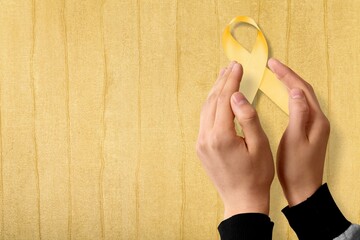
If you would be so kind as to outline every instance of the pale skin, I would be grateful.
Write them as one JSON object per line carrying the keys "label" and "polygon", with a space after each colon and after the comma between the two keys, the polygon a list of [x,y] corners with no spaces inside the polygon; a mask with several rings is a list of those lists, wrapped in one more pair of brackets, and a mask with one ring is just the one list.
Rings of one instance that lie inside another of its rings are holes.
{"label": "pale skin", "polygon": [[[243,71],[241,65],[232,61],[227,68],[222,69],[201,110],[199,134],[196,145],[196,152],[205,170],[218,192],[224,204],[224,220],[239,213],[261,213],[269,215],[270,188],[275,174],[275,168],[273,158],[268,139],[261,125],[256,111],[239,90]],[[281,82],[282,81],[288,89],[289,95],[289,123],[281,139],[276,156],[276,170],[285,196],[290,207],[299,204],[308,198],[321,186],[327,143],[330,131],[330,125],[328,120],[321,109],[313,88],[297,74],[276,59],[270,59],[267,64]],[[244,133],[244,137],[238,136],[235,131],[234,118],[238,121]]]}

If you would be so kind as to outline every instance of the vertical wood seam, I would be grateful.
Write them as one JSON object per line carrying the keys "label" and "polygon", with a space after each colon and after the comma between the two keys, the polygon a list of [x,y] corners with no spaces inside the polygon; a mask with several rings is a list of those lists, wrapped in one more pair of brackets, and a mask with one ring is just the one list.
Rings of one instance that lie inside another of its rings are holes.
{"label": "vertical wood seam", "polygon": [[62,17],[63,32],[64,42],[64,53],[65,75],[65,88],[66,97],[65,101],[66,107],[67,129],[68,130],[67,141],[68,146],[67,150],[68,166],[68,239],[71,240],[72,238],[72,187],[71,178],[72,174],[71,167],[72,160],[71,143],[71,130],[70,107],[70,90],[69,83],[70,85],[69,72],[68,52],[67,31],[67,27],[65,18],[66,4],[66,0],[63,0]]}
{"label": "vertical wood seam", "polygon": [[32,45],[30,51],[30,77],[31,81],[30,85],[33,99],[33,132],[34,150],[35,172],[35,181],[37,193],[38,224],[38,229],[39,239],[41,240],[41,227],[40,196],[40,190],[38,162],[38,150],[36,134],[36,116],[37,112],[36,105],[35,87],[34,66],[34,54],[36,37],[35,33],[36,25],[36,0],[32,0]]}
{"label": "vertical wood seam", "polygon": [[[289,48],[290,44],[291,22],[291,0],[287,0],[287,20],[286,39],[286,43],[285,60],[287,66],[289,63]],[[291,229],[289,225],[287,227],[287,240],[291,239],[290,238],[290,235]]]}
{"label": "vertical wood seam", "polygon": [[[327,5],[327,0],[323,0],[323,9],[324,13],[323,17],[324,33],[325,46],[326,54],[326,71],[327,75],[328,99],[328,118],[330,121],[331,115],[331,93],[332,89],[331,80],[331,76],[329,72],[331,68],[330,67],[329,51],[328,34],[328,21],[327,16],[328,12]],[[329,182],[330,170],[330,166],[329,162],[330,160],[330,156],[329,154],[331,141],[328,141],[327,152],[326,156],[327,170],[326,174],[327,176],[327,182]]]}
{"label": "vertical wood seam", "polygon": [[4,201],[4,197],[3,178],[3,153],[2,136],[3,136],[2,131],[2,104],[1,97],[2,91],[1,93],[2,86],[1,84],[3,79],[1,77],[0,79],[0,137],[1,157],[0,155],[1,159],[0,158],[1,164],[0,174],[1,184],[0,186],[1,190],[1,216],[2,220],[1,225],[1,239],[4,240]]}
{"label": "vertical wood seam", "polygon": [[290,43],[291,23],[291,0],[287,0],[287,21],[286,38],[286,50],[285,61],[288,66],[289,63],[289,47]]}
{"label": "vertical wood seam", "polygon": [[139,195],[139,190],[140,180],[139,173],[140,175],[141,157],[141,116],[141,62],[141,22],[140,15],[141,17],[140,9],[141,11],[140,4],[140,0],[137,0],[136,4],[137,10],[137,23],[138,45],[138,98],[138,110],[137,108],[138,114],[138,149],[136,166],[135,177],[136,181],[135,186],[136,210],[135,237],[136,235],[135,239],[138,240],[139,238],[139,220],[140,222],[139,215],[140,217],[139,206],[140,202]]}
{"label": "vertical wood seam", "polygon": [[[258,0],[257,7],[258,5],[257,16],[257,24],[261,29],[260,24],[260,20],[261,4],[262,0]],[[260,94],[256,94],[253,100],[252,104],[255,108],[257,110],[258,103],[260,96]],[[269,49],[268,52],[269,54]],[[254,46],[250,46],[252,47]],[[249,48],[251,49],[253,48]]]}
{"label": "vertical wood seam", "polygon": [[[216,45],[217,53],[216,55],[217,67],[215,70],[215,71],[216,76],[218,72],[218,68],[221,68],[220,63],[220,56],[221,52],[220,47],[220,36],[219,31],[220,31],[219,11],[219,4],[218,0],[214,0],[215,9],[216,21],[216,30],[217,36]],[[219,196],[216,191],[216,219],[215,226],[217,226],[220,218],[219,214],[220,208],[220,201]],[[215,232],[216,236],[218,236],[218,233],[216,229]]]}
{"label": "vertical wood seam", "polygon": [[187,155],[185,140],[185,136],[184,132],[180,106],[179,101],[179,87],[180,75],[179,70],[180,56],[181,52],[178,38],[180,37],[179,32],[179,16],[178,9],[179,5],[177,0],[176,3],[176,11],[175,22],[176,20],[175,28],[176,26],[175,33],[175,42],[176,46],[175,59],[175,66],[176,94],[176,107],[181,137],[182,148],[186,152],[182,154],[181,163],[181,183],[182,197],[180,217],[180,239],[184,239],[184,226],[185,218],[186,196],[186,186],[185,175],[186,153]]}
{"label": "vertical wood seam", "polygon": [[259,26],[260,21],[260,17],[261,7],[261,0],[259,0],[258,3],[258,10],[257,23]]}
{"label": "vertical wood seam", "polygon": [[105,239],[105,235],[104,212],[104,195],[103,184],[104,179],[105,157],[105,152],[104,154],[105,148],[104,150],[105,144],[104,146],[106,135],[106,124],[105,119],[107,100],[106,102],[108,91],[108,75],[107,54],[105,42],[104,25],[104,7],[106,0],[103,0],[101,6],[100,20],[101,26],[101,38],[103,46],[104,73],[103,94],[103,111],[102,116],[103,130],[103,134],[101,142],[101,160],[100,164],[99,185],[99,192],[100,212],[101,234],[102,239]]}

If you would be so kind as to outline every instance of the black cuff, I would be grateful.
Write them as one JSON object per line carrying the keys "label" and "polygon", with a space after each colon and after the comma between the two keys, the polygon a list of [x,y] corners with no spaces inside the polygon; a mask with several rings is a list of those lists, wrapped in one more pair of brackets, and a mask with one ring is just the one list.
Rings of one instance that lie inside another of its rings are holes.
{"label": "black cuff", "polygon": [[222,240],[272,240],[272,231],[274,224],[267,215],[259,213],[244,213],[242,214],[238,214],[224,220],[219,224],[218,229]]}
{"label": "black cuff", "polygon": [[351,224],[343,215],[333,199],[326,183],[325,183],[311,196],[306,200],[295,206],[291,207],[287,206],[282,211],[288,220],[290,225],[295,232],[300,240],[310,240],[312,239],[331,240],[337,237],[345,231]]}

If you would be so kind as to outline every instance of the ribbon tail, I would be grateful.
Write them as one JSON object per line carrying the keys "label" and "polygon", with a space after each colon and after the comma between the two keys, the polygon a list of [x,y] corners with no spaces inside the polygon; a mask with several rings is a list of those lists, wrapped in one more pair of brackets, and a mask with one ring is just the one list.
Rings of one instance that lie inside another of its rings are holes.
{"label": "ribbon tail", "polygon": [[263,79],[260,85],[259,89],[268,97],[278,106],[279,106],[282,111],[289,115],[288,102],[288,91],[286,87],[281,81],[277,79],[273,72],[267,68],[265,68]]}

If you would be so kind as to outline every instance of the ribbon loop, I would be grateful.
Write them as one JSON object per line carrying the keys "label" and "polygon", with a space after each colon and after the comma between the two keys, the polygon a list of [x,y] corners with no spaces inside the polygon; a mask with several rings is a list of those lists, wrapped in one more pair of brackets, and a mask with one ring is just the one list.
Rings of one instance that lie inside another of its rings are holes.
{"label": "ribbon loop", "polygon": [[[244,70],[240,90],[246,97],[248,101],[252,103],[259,89],[265,94],[288,115],[288,95],[287,90],[285,87],[266,66],[268,55],[268,46],[265,37],[257,24],[252,18],[245,16],[238,16],[233,19],[225,28],[222,39],[223,48],[227,56],[230,60],[235,60],[241,64],[242,64]],[[239,23],[247,23],[253,26],[257,29],[257,38],[250,54],[232,35],[231,30]]]}

